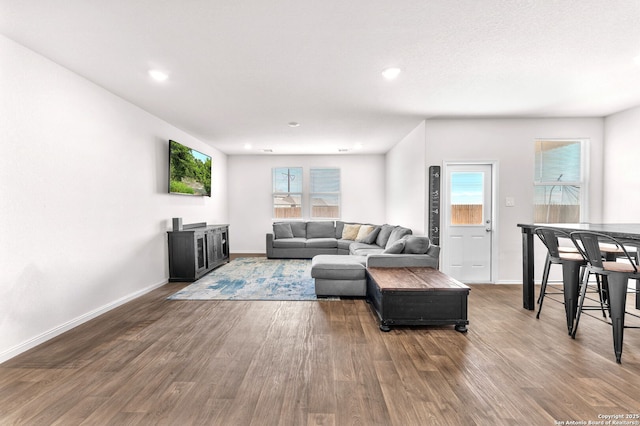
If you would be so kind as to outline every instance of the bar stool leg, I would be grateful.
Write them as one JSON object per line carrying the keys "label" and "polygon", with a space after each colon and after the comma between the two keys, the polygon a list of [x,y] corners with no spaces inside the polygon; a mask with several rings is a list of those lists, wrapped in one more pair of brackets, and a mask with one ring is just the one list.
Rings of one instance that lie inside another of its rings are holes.
{"label": "bar stool leg", "polygon": [[566,261],[562,262],[564,295],[566,319],[567,323],[568,334],[572,336],[578,303],[578,290],[580,278],[580,271],[581,263],[576,261]]}
{"label": "bar stool leg", "polygon": [[540,294],[538,300],[539,307],[536,316],[539,319],[546,292],[548,280],[551,264],[550,257],[549,253],[547,253],[544,270],[543,269],[543,274],[541,287]]}
{"label": "bar stool leg", "polygon": [[612,322],[613,330],[614,351],[616,356],[616,362],[621,364],[622,347],[623,343],[625,311],[628,279],[628,274],[611,272],[609,275],[608,286],[610,313],[610,318]]}
{"label": "bar stool leg", "polygon": [[600,301],[601,309],[604,318],[606,319],[606,312],[605,307],[607,302],[606,301],[606,297],[604,293],[604,283],[602,282],[599,274],[595,274],[597,286],[597,289]]}
{"label": "bar stool leg", "polygon": [[576,334],[580,318],[588,285],[589,275],[589,271],[585,268],[582,274],[582,277],[580,283],[578,304],[576,313],[576,317],[570,335],[574,340]]}

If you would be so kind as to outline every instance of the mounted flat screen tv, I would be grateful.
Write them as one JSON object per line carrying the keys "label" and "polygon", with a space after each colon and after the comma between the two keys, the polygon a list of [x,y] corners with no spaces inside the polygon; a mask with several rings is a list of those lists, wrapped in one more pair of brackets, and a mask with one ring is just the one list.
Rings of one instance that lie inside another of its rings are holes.
{"label": "mounted flat screen tv", "polygon": [[169,193],[174,194],[181,194],[199,196],[211,196],[211,169],[212,164],[211,157],[181,144],[170,139],[169,144]]}

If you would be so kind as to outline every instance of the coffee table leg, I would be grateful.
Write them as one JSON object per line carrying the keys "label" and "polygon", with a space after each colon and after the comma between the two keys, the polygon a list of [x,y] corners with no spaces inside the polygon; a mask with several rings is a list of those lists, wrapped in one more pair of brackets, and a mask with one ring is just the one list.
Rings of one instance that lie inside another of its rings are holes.
{"label": "coffee table leg", "polygon": [[459,325],[455,325],[455,330],[462,333],[466,333],[468,330],[466,324],[457,324]]}
{"label": "coffee table leg", "polygon": [[391,328],[386,322],[382,321],[381,322],[379,327],[381,331],[385,332],[389,332],[391,329]]}

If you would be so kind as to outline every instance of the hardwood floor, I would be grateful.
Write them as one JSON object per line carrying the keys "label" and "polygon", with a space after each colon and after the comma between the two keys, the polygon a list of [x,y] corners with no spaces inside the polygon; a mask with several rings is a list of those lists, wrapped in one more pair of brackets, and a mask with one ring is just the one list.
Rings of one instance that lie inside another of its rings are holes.
{"label": "hardwood floor", "polygon": [[575,341],[566,334],[562,305],[548,301],[539,321],[534,313],[521,308],[521,286],[473,285],[469,298],[469,332],[463,335],[450,327],[399,328],[383,334],[364,300],[304,302],[171,301],[165,298],[186,284],[171,283],[0,365],[0,424],[38,425],[121,425],[190,425],[551,425],[569,421],[599,421],[603,415],[631,415],[640,413],[640,330],[626,330],[622,365],[615,364],[610,326],[585,316]]}

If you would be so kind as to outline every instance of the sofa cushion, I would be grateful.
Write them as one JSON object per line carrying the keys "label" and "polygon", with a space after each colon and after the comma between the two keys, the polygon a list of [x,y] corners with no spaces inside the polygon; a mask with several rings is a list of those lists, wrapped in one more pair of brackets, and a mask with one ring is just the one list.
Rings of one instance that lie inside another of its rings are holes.
{"label": "sofa cushion", "polygon": [[337,248],[337,240],[334,238],[312,238],[306,240],[305,247],[310,248]]}
{"label": "sofa cushion", "polygon": [[375,228],[375,226],[371,225],[362,224],[359,229],[357,235],[355,239],[357,241],[359,241],[367,237]]}
{"label": "sofa cushion", "polygon": [[405,246],[405,241],[401,239],[396,241],[389,244],[388,245],[383,252],[383,254],[401,254]]}
{"label": "sofa cushion", "polygon": [[343,229],[345,224],[345,222],[341,221],[336,221],[335,228],[335,238],[340,239],[342,238]]}
{"label": "sofa cushion", "polygon": [[312,262],[311,275],[313,278],[332,279],[350,280],[359,279],[365,279],[366,270],[365,266],[366,260],[364,257],[354,256],[330,255],[318,255],[313,258]]}
{"label": "sofa cushion", "polygon": [[382,254],[383,250],[384,249],[378,248],[375,246],[377,248],[361,248],[355,249],[349,253],[350,255],[357,256],[365,256],[377,254]]}
{"label": "sofa cushion", "polygon": [[395,227],[394,227],[388,239],[387,244],[383,247],[387,248],[391,246],[390,245],[403,238],[404,236],[412,234],[412,233],[411,229],[402,227],[401,226],[397,226]]}
{"label": "sofa cushion", "polygon": [[292,238],[277,239],[273,240],[273,248],[305,248],[306,239],[302,238],[296,238],[292,237]]}
{"label": "sofa cushion", "polygon": [[349,240],[355,240],[358,234],[359,230],[361,226],[360,224],[345,224],[343,230],[342,239]]}
{"label": "sofa cushion", "polygon": [[349,240],[338,239],[337,241],[337,245],[338,249],[349,251],[350,247],[354,242],[355,241]]}
{"label": "sofa cushion", "polygon": [[350,245],[349,250],[350,255],[361,255],[375,254],[382,253],[383,249],[376,245],[355,242]]}
{"label": "sofa cushion", "polygon": [[361,242],[367,244],[375,244],[376,240],[381,228],[377,226],[372,229],[372,230],[367,236],[361,239],[356,239],[357,242]]}
{"label": "sofa cushion", "polygon": [[274,223],[273,225],[273,229],[274,235],[276,240],[279,239],[293,238],[294,237],[290,223]]}
{"label": "sofa cushion", "polygon": [[419,236],[407,235],[402,238],[405,242],[403,253],[412,254],[426,254],[428,250],[430,245],[430,239],[426,236]]}
{"label": "sofa cushion", "polygon": [[303,238],[307,237],[306,236],[306,229],[307,223],[303,221],[292,221],[288,223],[290,223],[292,231],[294,237]]}
{"label": "sofa cushion", "polygon": [[335,238],[335,229],[334,222],[330,221],[311,221],[307,222],[306,231],[306,238]]}
{"label": "sofa cushion", "polygon": [[386,224],[385,224],[383,225],[382,225],[375,242],[376,244],[377,245],[381,247],[385,247],[387,243],[391,233],[393,231],[394,227],[394,226]]}

